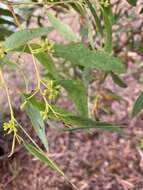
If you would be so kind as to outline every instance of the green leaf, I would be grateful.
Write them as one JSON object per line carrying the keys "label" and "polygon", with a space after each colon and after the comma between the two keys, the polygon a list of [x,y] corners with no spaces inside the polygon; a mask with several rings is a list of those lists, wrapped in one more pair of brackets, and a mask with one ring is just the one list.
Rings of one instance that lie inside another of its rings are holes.
{"label": "green leaf", "polygon": [[2,16],[6,16],[13,17],[11,12],[10,11],[6,9],[0,8],[0,13]]}
{"label": "green leaf", "polygon": [[[59,122],[62,121],[66,124],[69,125],[73,125],[78,127],[67,129],[63,129],[66,130],[80,130],[96,128],[97,129],[113,131],[117,132],[122,133],[123,130],[119,127],[115,125],[103,122],[97,122],[90,119],[86,118],[83,116],[75,116],[74,113],[69,112],[66,110],[62,108],[58,107],[54,105],[51,105],[52,109],[57,113],[58,117],[57,117],[53,114],[51,110],[49,112],[49,119],[59,121]],[[30,101],[39,109],[44,109],[44,104],[40,101],[38,101],[34,98],[33,97]]]}
{"label": "green leaf", "polygon": [[58,57],[61,57],[67,60],[76,65],[85,66],[83,67],[94,69],[106,71],[112,71],[118,73],[122,73],[126,71],[125,67],[118,58],[115,57],[106,52],[102,51],[92,51],[80,43],[72,43],[67,45],[59,44],[55,44],[54,47],[55,51],[54,55]]}
{"label": "green leaf", "polygon": [[0,24],[4,24],[16,26],[14,25],[16,24],[8,20],[1,18],[0,19]]}
{"label": "green leaf", "polygon": [[[48,115],[49,119],[59,121],[64,117],[71,116],[75,114],[71,112],[70,112],[63,108],[56,106],[52,104],[49,105],[52,107],[52,110],[50,108]],[[34,97],[29,100],[32,104],[33,105],[38,109],[42,111],[46,110],[45,109],[45,105],[42,101],[37,99]],[[53,110],[57,113],[57,117],[52,111]]]}
{"label": "green leaf", "polygon": [[111,71],[111,76],[114,82],[115,83],[119,86],[123,88],[126,88],[127,86],[127,84],[116,74],[112,72]]}
{"label": "green leaf", "polygon": [[47,35],[49,33],[54,29],[51,27],[40,27],[42,28],[27,29],[19,31],[14,33],[5,40],[4,44],[6,49],[7,49],[11,50],[19,47],[24,45],[29,41],[35,38],[36,38]]}
{"label": "green leaf", "polygon": [[137,0],[127,0],[129,4],[133,5],[131,6],[136,6],[137,2]]}
{"label": "green leaf", "polygon": [[59,79],[59,75],[57,70],[51,57],[49,57],[51,56],[47,54],[43,52],[44,53],[41,53],[35,54],[35,56],[38,60],[43,66],[45,70],[43,71],[46,71],[47,70],[50,75],[51,75],[53,79]]}
{"label": "green leaf", "polygon": [[53,15],[50,13],[48,13],[48,18],[54,28],[60,32],[65,38],[66,39],[70,41],[76,42],[80,40],[79,39],[68,25],[64,23],[57,18]]}
{"label": "green leaf", "polygon": [[97,14],[96,13],[95,7],[93,5],[89,0],[86,0],[87,5],[91,12],[94,18],[96,24],[97,30],[97,34],[98,32],[102,35],[103,35],[103,31],[100,19],[99,19]]}
{"label": "green leaf", "polygon": [[[42,52],[38,53],[34,54],[34,55],[39,62],[44,67],[44,71],[46,71],[47,72],[48,70],[48,73],[52,79],[60,80],[58,79],[60,79],[58,71],[54,63],[52,58],[49,54],[44,52]],[[20,47],[14,50],[15,51],[21,52],[30,53],[30,51],[28,46],[24,46]],[[30,44],[30,48],[31,46],[32,50],[36,50],[36,49],[40,48],[39,44]]]}
{"label": "green leaf", "polygon": [[103,8],[102,11],[103,18],[106,32],[106,33],[105,48],[104,46],[105,51],[109,52],[110,54],[112,51],[112,21],[110,17],[110,14],[108,13],[110,13],[107,8]]}
{"label": "green leaf", "polygon": [[142,94],[140,94],[135,102],[135,103],[133,107],[132,113],[132,117],[135,117],[143,108],[143,92],[140,93]]}
{"label": "green leaf", "polygon": [[54,170],[58,172],[60,175],[65,176],[64,174],[60,169],[57,164],[56,164],[43,152],[42,152],[36,148],[32,145],[26,142],[23,143],[26,149],[34,156],[44,163],[49,166]]}
{"label": "green leaf", "polygon": [[88,112],[87,97],[87,93],[86,89],[82,83],[78,81],[74,80],[60,80],[55,83],[57,83],[64,87],[67,91],[69,95],[74,103],[78,112],[79,112],[81,116],[86,117],[88,117]]}
{"label": "green leaf", "polygon": [[34,106],[31,102],[28,101],[25,106],[25,108],[24,106],[26,112],[30,119],[34,129],[41,140],[46,149],[47,151],[48,149],[48,144],[47,137],[45,131],[45,126],[39,110],[38,108]]}
{"label": "green leaf", "polygon": [[64,129],[68,131],[69,130],[79,130],[90,129],[95,128],[103,130],[107,130],[117,132],[122,133],[122,129],[119,127],[112,124],[101,122],[97,122],[90,119],[85,118],[81,117],[73,116],[67,116],[69,117],[64,117],[63,120],[66,124],[70,125],[74,125],[79,127]]}

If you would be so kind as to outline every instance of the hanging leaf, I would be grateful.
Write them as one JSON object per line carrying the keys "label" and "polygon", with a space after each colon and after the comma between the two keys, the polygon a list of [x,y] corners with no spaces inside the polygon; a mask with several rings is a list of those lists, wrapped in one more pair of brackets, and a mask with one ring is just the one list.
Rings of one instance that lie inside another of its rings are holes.
{"label": "hanging leaf", "polygon": [[[62,108],[58,107],[54,105],[50,105],[57,115],[57,116],[50,110],[48,114],[49,119],[59,121],[59,122],[61,121],[68,125],[75,126],[76,126],[75,128],[63,129],[66,130],[83,130],[95,128],[98,129],[112,131],[122,133],[123,131],[120,127],[113,124],[102,122],[97,122],[83,116],[78,116],[74,115],[74,113],[69,112],[66,110]],[[44,110],[44,104],[40,101],[38,101],[34,98],[33,97],[30,101],[37,109]]]}
{"label": "hanging leaf", "polygon": [[34,129],[41,140],[46,149],[47,151],[48,149],[48,144],[47,137],[45,131],[45,126],[39,110],[39,109],[36,108],[32,103],[28,101],[25,106],[25,108],[24,106],[26,112],[30,119]]}
{"label": "hanging leaf", "polygon": [[57,18],[53,15],[50,13],[48,13],[48,18],[53,27],[61,33],[65,38],[66,39],[70,41],[76,42],[80,40],[79,39],[68,25],[64,23]]}
{"label": "hanging leaf", "polygon": [[55,52],[54,54],[55,56],[65,58],[63,59],[67,60],[76,65],[85,66],[83,67],[94,69],[106,71],[112,71],[118,73],[122,73],[126,71],[125,67],[118,58],[115,57],[111,55],[106,52],[102,51],[92,51],[80,43],[76,44],[72,43],[67,45],[59,44],[55,44],[54,47]]}
{"label": "hanging leaf", "polygon": [[48,34],[54,29],[51,27],[40,27],[42,28],[27,29],[19,31],[14,33],[5,40],[4,44],[5,48],[11,50],[17,48],[26,44],[27,42],[32,40],[32,39],[47,35]]}
{"label": "hanging leaf", "polygon": [[114,82],[119,86],[123,88],[126,88],[127,86],[127,84],[116,74],[112,72],[111,71],[111,76]]}
{"label": "hanging leaf", "polygon": [[135,117],[143,108],[143,92],[140,93],[142,94],[140,94],[135,102],[135,103],[133,107],[132,113],[132,117]]}
{"label": "hanging leaf", "polygon": [[54,170],[57,171],[60,175],[65,176],[64,174],[60,169],[57,164],[54,163],[48,156],[49,155],[47,155],[36,148],[32,145],[26,142],[24,142],[24,147],[34,156],[39,160],[41,161],[50,167]]}
{"label": "hanging leaf", "polygon": [[83,84],[81,82],[74,80],[60,80],[55,83],[57,83],[64,87],[67,91],[68,93],[75,105],[77,110],[80,114],[80,115],[84,117],[88,117],[88,113],[87,96],[87,91]]}

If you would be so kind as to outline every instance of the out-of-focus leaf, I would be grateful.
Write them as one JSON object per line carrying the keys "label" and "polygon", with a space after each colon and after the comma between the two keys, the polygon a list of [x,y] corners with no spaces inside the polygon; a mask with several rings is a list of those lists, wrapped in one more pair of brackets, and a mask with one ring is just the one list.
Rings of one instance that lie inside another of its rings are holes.
{"label": "out-of-focus leaf", "polygon": [[9,58],[5,57],[1,59],[0,60],[0,67],[5,65],[8,64],[9,66],[13,66],[14,64]]}
{"label": "out-of-focus leaf", "polygon": [[44,36],[50,33],[53,29],[52,27],[40,27],[42,28],[27,29],[19,31],[14,33],[5,40],[4,44],[6,49],[10,49],[11,50],[19,47],[24,45],[29,41],[35,38],[37,38],[43,36]]}
{"label": "out-of-focus leaf", "polygon": [[143,6],[140,11],[140,14],[143,14]]}
{"label": "out-of-focus leaf", "polygon": [[105,97],[104,95],[105,99],[110,100],[115,100],[120,102],[121,101],[125,101],[123,97],[120,96],[114,92],[109,89],[104,89],[104,93]]}
{"label": "out-of-focus leaf", "polygon": [[125,67],[118,58],[115,57],[111,55],[106,52],[102,51],[92,51],[80,43],[76,44],[72,43],[67,45],[59,44],[55,44],[54,47],[55,52],[54,53],[55,56],[65,58],[63,59],[67,60],[76,65],[79,65],[88,68],[106,71],[112,71],[118,73],[122,73],[126,71]]}
{"label": "out-of-focus leaf", "polygon": [[2,16],[6,16],[13,17],[11,12],[10,11],[6,9],[0,8],[0,13]]}
{"label": "out-of-focus leaf", "polygon": [[142,94],[140,94],[135,102],[135,103],[133,107],[132,113],[132,117],[135,117],[143,108],[143,92],[140,93]]}
{"label": "out-of-focus leaf", "polygon": [[60,32],[66,39],[70,41],[75,42],[79,41],[79,39],[68,25],[64,23],[57,18],[53,15],[50,13],[48,13],[48,18],[54,28]]}
{"label": "out-of-focus leaf", "polygon": [[15,26],[15,23],[5,19],[1,18],[0,19],[0,24],[4,24],[11,25]]}
{"label": "out-of-focus leaf", "polygon": [[137,0],[127,0],[129,4],[133,5],[131,6],[136,6],[137,2]]}

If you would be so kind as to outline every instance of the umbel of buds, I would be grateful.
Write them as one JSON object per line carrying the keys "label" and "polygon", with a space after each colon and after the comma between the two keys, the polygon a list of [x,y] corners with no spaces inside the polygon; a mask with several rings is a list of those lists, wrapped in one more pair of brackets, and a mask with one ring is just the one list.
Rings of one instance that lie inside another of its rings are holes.
{"label": "umbel of buds", "polygon": [[108,0],[99,0],[101,6],[106,7],[108,7],[110,5],[110,1]]}

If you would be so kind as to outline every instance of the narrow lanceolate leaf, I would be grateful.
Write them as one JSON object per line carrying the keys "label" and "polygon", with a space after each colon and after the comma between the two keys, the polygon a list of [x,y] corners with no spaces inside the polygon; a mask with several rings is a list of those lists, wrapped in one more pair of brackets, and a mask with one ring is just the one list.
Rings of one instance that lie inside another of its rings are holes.
{"label": "narrow lanceolate leaf", "polygon": [[[63,130],[77,130],[91,129],[93,128],[98,129],[111,131],[116,132],[122,133],[123,131],[120,127],[113,124],[102,122],[97,122],[83,116],[75,116],[74,113],[69,112],[66,110],[62,108],[52,105],[51,105],[53,110],[57,113],[57,117],[50,109],[49,113],[49,117],[51,120],[62,121],[66,124],[68,125],[75,126],[74,128],[66,129]],[[44,105],[43,103],[38,101],[34,99],[32,99],[32,103],[39,109],[41,110],[43,109],[44,111]]]}
{"label": "narrow lanceolate leaf", "polygon": [[43,66],[46,72],[47,70],[48,72],[48,74],[54,79],[59,79],[59,75],[55,65],[54,64],[54,63],[51,57],[46,53],[42,52],[42,53],[35,54],[35,56],[38,60]]}
{"label": "narrow lanceolate leaf", "polygon": [[123,88],[126,88],[127,86],[127,84],[116,74],[112,72],[111,71],[111,76],[114,82],[119,86]]}
{"label": "narrow lanceolate leaf", "polygon": [[103,35],[103,31],[100,19],[99,19],[97,14],[96,13],[95,7],[93,5],[89,0],[86,0],[87,5],[89,8],[94,18],[96,24],[97,30],[97,34],[98,32],[102,35]]}
{"label": "narrow lanceolate leaf", "polygon": [[45,126],[39,110],[38,108],[33,105],[31,104],[33,103],[28,102],[27,103],[24,108],[25,108],[25,110],[30,119],[34,129],[41,140],[46,149],[47,151],[48,149],[48,144],[47,137],[45,131]]}
{"label": "narrow lanceolate leaf", "polygon": [[29,41],[35,38],[36,38],[47,35],[49,33],[54,29],[51,27],[40,27],[42,28],[27,29],[19,31],[14,33],[5,40],[4,44],[5,48],[11,50],[19,47],[24,45]]}
{"label": "narrow lanceolate leaf", "polygon": [[75,106],[77,110],[80,114],[80,115],[84,117],[88,117],[88,112],[87,97],[87,93],[86,89],[82,83],[78,81],[74,80],[61,80],[57,81],[57,83],[64,87],[68,93],[72,100],[75,105]]}
{"label": "narrow lanceolate leaf", "polygon": [[110,13],[109,15],[110,11],[108,14],[108,10],[109,9],[105,8],[101,10],[103,11],[102,12],[105,28],[106,32],[105,47],[104,46],[105,51],[109,52],[110,54],[112,51],[112,21],[110,17]]}
{"label": "narrow lanceolate leaf", "polygon": [[138,97],[134,105],[132,112],[132,117],[135,117],[143,108],[143,92],[141,92],[141,93]]}
{"label": "narrow lanceolate leaf", "polygon": [[92,51],[80,43],[72,43],[67,45],[59,44],[55,44],[54,47],[55,52],[54,54],[55,56],[65,58],[63,59],[67,60],[76,65],[79,65],[87,68],[100,70],[107,71],[112,71],[116,73],[122,73],[126,71],[125,67],[118,58],[115,57],[106,52],[102,51]]}
{"label": "narrow lanceolate leaf", "polygon": [[75,42],[79,41],[79,39],[70,27],[66,24],[61,21],[52,14],[50,13],[48,13],[48,18],[53,27],[62,34],[64,38],[70,41]]}
{"label": "narrow lanceolate leaf", "polygon": [[36,148],[32,145],[26,142],[24,142],[24,145],[27,150],[34,156],[39,160],[41,161],[50,167],[54,170],[58,172],[60,175],[65,176],[64,174],[57,165],[57,164],[54,163],[47,155]]}
{"label": "narrow lanceolate leaf", "polygon": [[123,132],[121,128],[112,124],[101,122],[97,122],[90,119],[81,117],[74,116],[70,116],[63,118],[63,120],[66,124],[71,125],[77,126],[74,128],[72,128],[64,129],[68,131],[69,130],[83,130],[97,128],[97,129],[106,130],[122,133]]}

